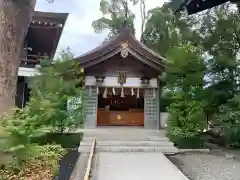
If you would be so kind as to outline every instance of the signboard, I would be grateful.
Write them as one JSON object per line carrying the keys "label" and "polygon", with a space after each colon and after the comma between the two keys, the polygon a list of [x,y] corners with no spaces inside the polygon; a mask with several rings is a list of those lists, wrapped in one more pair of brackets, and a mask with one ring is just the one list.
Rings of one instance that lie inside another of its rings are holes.
{"label": "signboard", "polygon": [[126,83],[126,72],[118,72],[118,83],[122,85]]}

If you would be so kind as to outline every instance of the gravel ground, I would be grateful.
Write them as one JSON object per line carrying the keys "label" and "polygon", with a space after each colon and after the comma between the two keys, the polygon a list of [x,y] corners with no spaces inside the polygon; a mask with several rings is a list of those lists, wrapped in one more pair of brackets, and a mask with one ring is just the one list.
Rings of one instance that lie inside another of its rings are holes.
{"label": "gravel ground", "polygon": [[174,156],[170,156],[169,159],[191,180],[240,180],[240,161],[232,158],[228,158],[224,155],[222,154],[210,153],[212,154],[198,153],[187,153],[185,154],[179,154]]}

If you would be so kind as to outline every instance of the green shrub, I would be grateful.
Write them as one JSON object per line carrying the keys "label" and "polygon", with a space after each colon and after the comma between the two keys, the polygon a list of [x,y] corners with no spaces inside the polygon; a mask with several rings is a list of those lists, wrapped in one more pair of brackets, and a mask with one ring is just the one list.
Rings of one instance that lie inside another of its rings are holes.
{"label": "green shrub", "polygon": [[32,144],[30,140],[32,137],[37,136],[43,135],[42,131],[38,129],[33,128],[29,123],[32,119],[28,119],[28,117],[24,114],[22,110],[16,109],[11,117],[6,118],[1,122],[0,126],[2,126],[4,130],[5,134],[4,136],[1,136],[0,146],[0,150],[3,155],[12,156],[13,159],[12,164],[15,164],[16,169],[17,168],[21,168],[22,164],[30,157],[34,157],[38,152],[38,149],[35,144]]}
{"label": "green shrub", "polygon": [[198,148],[203,146],[204,140],[202,137],[202,134],[203,130],[206,126],[205,120],[205,116],[203,110],[203,104],[200,102],[195,101],[191,100],[187,100],[184,96],[180,95],[178,95],[174,97],[175,99],[174,103],[169,106],[168,110],[169,114],[168,125],[168,133],[167,133],[170,139],[177,147],[182,148]]}
{"label": "green shrub", "polygon": [[10,163],[0,167],[0,179],[3,180],[30,179],[35,179],[33,178],[39,177],[39,179],[52,179],[54,175],[58,174],[59,168],[59,162],[66,152],[67,151],[60,147],[62,146],[53,145],[49,145],[45,146],[36,146],[38,150],[38,152],[35,157],[31,156],[23,163],[21,169],[18,169],[13,162]]}
{"label": "green shrub", "polygon": [[34,125],[36,128],[43,127],[47,128],[53,132],[59,132],[63,133],[67,131],[70,131],[81,126],[84,120],[83,104],[82,99],[84,80],[84,73],[79,66],[79,63],[73,60],[73,55],[69,52],[64,52],[60,54],[60,59],[56,60],[51,66],[44,66],[39,69],[42,75],[35,76],[32,82],[31,98],[25,110],[27,112],[27,116],[33,118],[32,125]]}
{"label": "green shrub", "polygon": [[221,130],[222,128],[223,136],[225,137],[227,145],[230,148],[240,148],[240,95],[235,95],[234,98],[230,99],[227,103],[221,106],[219,112],[218,116],[218,120],[220,124]]}
{"label": "green shrub", "polygon": [[172,94],[168,93],[166,93],[160,97],[160,112],[167,112],[167,108],[171,105],[172,102],[173,104],[172,98]]}
{"label": "green shrub", "polygon": [[79,147],[81,139],[82,139],[82,133],[62,133],[64,134],[58,133],[47,133],[41,136],[35,137],[34,136],[31,140],[32,143],[36,143],[40,145],[51,144],[58,144],[62,146],[64,148],[75,148]]}

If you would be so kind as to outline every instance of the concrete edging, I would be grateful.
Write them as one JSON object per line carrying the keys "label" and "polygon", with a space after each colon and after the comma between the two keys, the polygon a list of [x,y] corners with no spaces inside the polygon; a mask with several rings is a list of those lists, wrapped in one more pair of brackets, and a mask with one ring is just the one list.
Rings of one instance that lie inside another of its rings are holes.
{"label": "concrete edging", "polygon": [[196,152],[209,153],[210,151],[210,149],[179,149],[179,153],[183,153],[192,152]]}
{"label": "concrete edging", "polygon": [[180,174],[178,175],[181,175],[182,179],[185,180],[189,180],[189,178],[185,176],[183,172],[178,168],[177,167],[177,166],[170,161],[164,154],[162,154],[163,156],[171,167],[176,171]]}

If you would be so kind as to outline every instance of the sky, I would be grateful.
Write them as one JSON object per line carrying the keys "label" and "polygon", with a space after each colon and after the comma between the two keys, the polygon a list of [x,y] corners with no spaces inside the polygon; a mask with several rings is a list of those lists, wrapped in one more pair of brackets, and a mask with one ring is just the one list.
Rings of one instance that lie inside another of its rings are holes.
{"label": "sky", "polygon": [[[55,0],[54,3],[49,3],[45,0],[37,0],[37,4],[35,10],[40,11],[48,12],[69,13],[69,15],[62,33],[57,50],[57,53],[69,47],[74,56],[78,56],[92,49],[100,44],[104,40],[107,35],[107,30],[100,33],[95,33],[91,25],[93,20],[95,20],[101,17],[101,13],[99,9],[100,0]],[[141,33],[141,21],[140,10],[139,5],[130,8],[135,13],[136,17],[135,22],[136,35],[137,39],[140,39]],[[146,0],[146,9],[149,10],[158,6],[162,6],[162,4],[167,0]]]}

